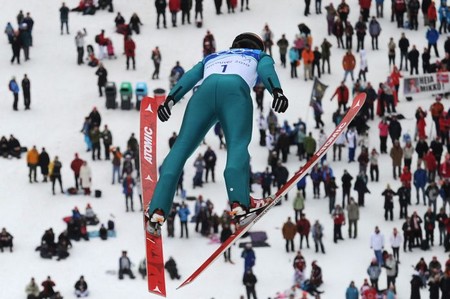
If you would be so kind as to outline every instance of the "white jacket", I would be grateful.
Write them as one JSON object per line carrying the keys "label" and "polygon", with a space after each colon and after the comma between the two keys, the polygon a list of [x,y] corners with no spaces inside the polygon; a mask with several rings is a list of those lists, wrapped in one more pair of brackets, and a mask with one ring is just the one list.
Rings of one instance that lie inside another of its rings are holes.
{"label": "white jacket", "polygon": [[384,246],[384,236],[381,232],[377,233],[379,234],[373,233],[370,240],[370,247],[374,250],[382,250]]}
{"label": "white jacket", "polygon": [[80,178],[81,184],[83,188],[90,188],[91,186],[91,171],[90,167],[86,165],[82,165],[80,169]]}
{"label": "white jacket", "polygon": [[349,130],[346,134],[347,143],[349,148],[356,148],[357,144],[357,136],[356,131],[352,130]]}
{"label": "white jacket", "polygon": [[399,233],[398,232],[396,236],[395,237],[393,233],[390,237],[390,241],[391,247],[395,248],[400,247],[403,243],[403,236]]}

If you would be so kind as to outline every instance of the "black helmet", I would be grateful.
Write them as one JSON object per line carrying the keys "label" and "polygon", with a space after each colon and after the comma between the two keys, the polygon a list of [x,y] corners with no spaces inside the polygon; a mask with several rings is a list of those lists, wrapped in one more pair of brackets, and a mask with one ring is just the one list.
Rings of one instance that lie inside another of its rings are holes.
{"label": "black helmet", "polygon": [[259,36],[255,34],[250,32],[246,32],[239,35],[235,38],[232,44],[231,48],[242,48],[255,49],[263,51],[264,49],[264,44],[262,40]]}

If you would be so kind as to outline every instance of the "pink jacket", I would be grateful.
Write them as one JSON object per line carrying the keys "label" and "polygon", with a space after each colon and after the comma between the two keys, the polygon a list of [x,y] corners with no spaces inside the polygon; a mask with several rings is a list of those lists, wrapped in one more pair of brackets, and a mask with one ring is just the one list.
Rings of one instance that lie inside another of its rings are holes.
{"label": "pink jacket", "polygon": [[379,136],[386,137],[387,137],[389,133],[388,131],[389,125],[386,123],[380,122],[378,126],[379,130]]}

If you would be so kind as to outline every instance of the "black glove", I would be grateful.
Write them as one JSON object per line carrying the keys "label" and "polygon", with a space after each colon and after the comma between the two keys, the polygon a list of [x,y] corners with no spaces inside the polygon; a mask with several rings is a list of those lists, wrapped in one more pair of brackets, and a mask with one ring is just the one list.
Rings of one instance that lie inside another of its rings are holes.
{"label": "black glove", "polygon": [[274,88],[272,91],[273,95],[272,109],[273,109],[277,112],[281,113],[285,112],[288,107],[288,100],[284,95],[282,89],[278,88]]}
{"label": "black glove", "polygon": [[169,119],[171,115],[171,110],[175,102],[173,96],[169,95],[166,99],[165,102],[158,107],[158,115],[159,119],[163,122],[167,121]]}

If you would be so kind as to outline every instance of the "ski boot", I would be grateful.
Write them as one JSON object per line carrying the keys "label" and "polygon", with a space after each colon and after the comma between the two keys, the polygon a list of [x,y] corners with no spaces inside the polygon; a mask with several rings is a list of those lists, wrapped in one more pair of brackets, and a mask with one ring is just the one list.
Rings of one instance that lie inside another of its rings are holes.
{"label": "ski boot", "polygon": [[148,208],[145,213],[145,220],[147,224],[146,227],[148,233],[154,236],[159,237],[161,236],[161,227],[165,220],[163,211],[159,209],[155,210],[151,216],[149,215]]}
{"label": "ski boot", "polygon": [[250,196],[250,204],[248,208],[242,205],[238,202],[232,202],[230,214],[232,217],[232,219],[236,219],[238,224],[241,226],[245,226],[247,224],[257,216],[257,212],[263,209],[273,201],[273,197],[269,197],[262,199],[256,199]]}

